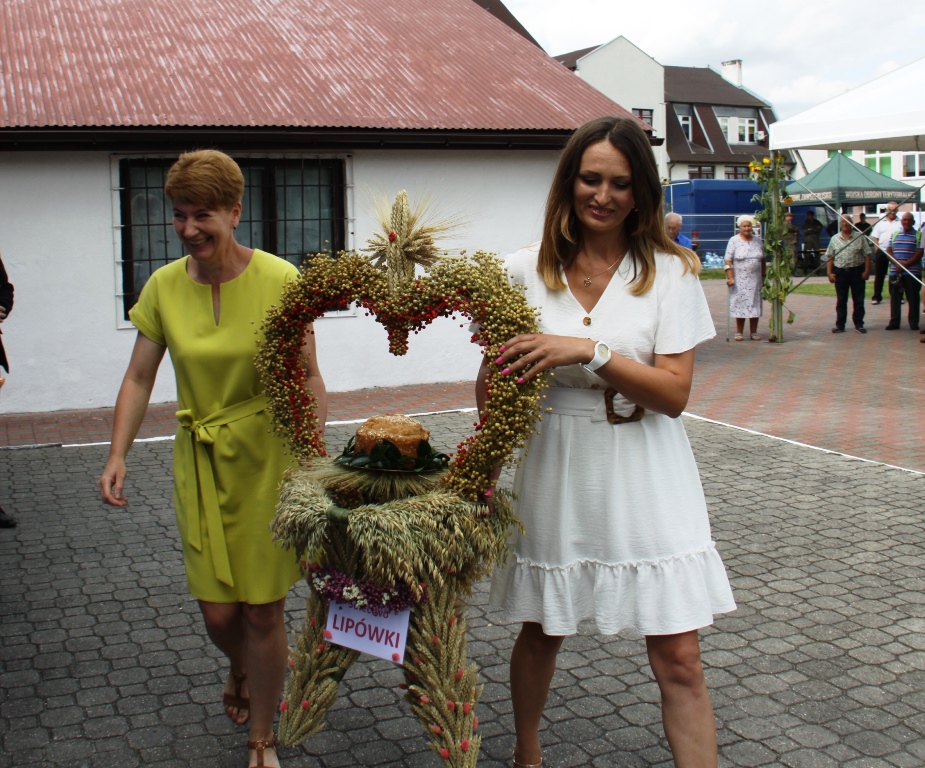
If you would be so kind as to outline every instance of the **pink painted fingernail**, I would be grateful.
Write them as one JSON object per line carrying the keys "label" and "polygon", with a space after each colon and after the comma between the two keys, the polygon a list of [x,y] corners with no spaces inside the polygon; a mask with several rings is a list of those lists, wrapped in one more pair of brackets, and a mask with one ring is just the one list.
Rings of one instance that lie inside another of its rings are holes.
{"label": "pink painted fingernail", "polygon": [[502,375],[507,375],[510,371],[510,369],[508,368],[506,368],[501,371]]}
{"label": "pink painted fingernail", "polygon": [[496,364],[501,364],[502,360],[502,358],[501,357],[497,357],[495,361]]}
{"label": "pink painted fingernail", "polygon": [[506,348],[503,344],[499,349],[499,352],[504,352]]}
{"label": "pink painted fingernail", "polygon": [[523,384],[525,380],[523,379],[525,378],[521,377],[517,379],[517,383],[519,384]]}

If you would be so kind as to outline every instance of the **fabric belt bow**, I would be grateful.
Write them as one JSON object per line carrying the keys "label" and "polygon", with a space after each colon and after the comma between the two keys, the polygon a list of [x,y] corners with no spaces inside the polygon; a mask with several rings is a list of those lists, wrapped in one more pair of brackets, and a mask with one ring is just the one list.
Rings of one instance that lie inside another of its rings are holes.
{"label": "fabric belt bow", "polygon": [[196,469],[195,478],[186,485],[183,502],[187,513],[187,537],[191,547],[202,553],[201,519],[204,515],[214,567],[218,580],[230,587],[234,586],[217,493],[211,457],[205,446],[214,444],[221,434],[220,427],[254,415],[266,409],[268,402],[263,394],[227,407],[197,421],[190,409],[181,410],[176,413],[179,422],[189,437],[187,448],[191,454]]}

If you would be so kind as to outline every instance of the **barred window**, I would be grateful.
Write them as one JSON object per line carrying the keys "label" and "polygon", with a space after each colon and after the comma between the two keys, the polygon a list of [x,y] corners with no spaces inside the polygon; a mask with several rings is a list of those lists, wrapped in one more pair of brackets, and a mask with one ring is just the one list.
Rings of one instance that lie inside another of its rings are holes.
{"label": "barred window", "polygon": [[[235,157],[246,179],[242,216],[235,235],[240,244],[275,254],[299,266],[306,254],[327,251],[336,252],[345,248],[346,232],[344,161],[337,159],[302,158],[267,158]],[[146,281],[157,268],[182,257],[185,253],[172,225],[172,207],[163,192],[166,175],[175,158],[122,159],[119,163],[121,219],[123,306],[124,318],[136,302]]]}

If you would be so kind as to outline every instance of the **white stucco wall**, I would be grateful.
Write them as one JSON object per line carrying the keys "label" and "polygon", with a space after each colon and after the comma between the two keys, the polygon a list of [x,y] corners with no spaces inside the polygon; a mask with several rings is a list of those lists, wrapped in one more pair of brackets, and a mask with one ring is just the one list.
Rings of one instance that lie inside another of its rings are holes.
{"label": "white stucco wall", "polygon": [[[22,153],[0,153],[0,251],[16,291],[14,311],[3,325],[3,340],[12,369],[0,401],[0,413],[113,406],[136,334],[121,319],[116,258],[118,251],[111,177],[112,157],[109,153]],[[369,191],[393,195],[404,188],[413,196],[429,192],[446,213],[462,212],[470,221],[447,247],[510,252],[539,238],[544,203],[558,154],[550,151],[359,152],[351,159],[353,187],[349,195],[356,221],[350,245],[362,247],[376,225],[367,201]],[[425,333],[413,338],[409,354],[401,360],[388,355],[385,332],[372,318],[359,316],[321,318],[316,326],[319,359],[329,390],[473,379],[479,360],[477,349],[468,342],[469,335],[450,320],[439,320]],[[169,358],[161,368],[151,402],[162,402],[176,399]]]}
{"label": "white stucco wall", "polygon": [[[576,72],[581,78],[629,111],[634,108],[653,109],[653,127],[656,137],[666,138],[666,118],[664,98],[664,67],[628,40],[621,36],[581,58],[577,63]],[[665,179],[668,175],[666,150],[664,144],[653,148],[658,166],[660,178]]]}

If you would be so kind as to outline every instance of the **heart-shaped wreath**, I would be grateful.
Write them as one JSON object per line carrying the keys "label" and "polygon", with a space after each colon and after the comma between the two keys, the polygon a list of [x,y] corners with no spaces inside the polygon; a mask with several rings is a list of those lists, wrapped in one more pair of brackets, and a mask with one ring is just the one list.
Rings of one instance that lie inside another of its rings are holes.
{"label": "heart-shaped wreath", "polygon": [[[491,485],[491,469],[510,460],[514,451],[525,443],[540,416],[539,399],[546,380],[542,374],[521,385],[512,377],[500,376],[495,362],[501,343],[519,334],[538,332],[536,311],[529,306],[521,289],[510,284],[498,257],[481,251],[470,256],[436,258],[435,247],[426,248],[413,216],[408,214],[407,196],[401,192],[393,208],[392,229],[371,242],[372,257],[359,254],[317,255],[283,293],[280,305],[270,312],[264,324],[265,337],[257,357],[269,403],[269,412],[278,434],[288,441],[294,453],[301,459],[327,455],[314,412],[316,400],[305,388],[305,371],[299,356],[305,329],[325,312],[345,309],[355,302],[387,329],[390,353],[403,356],[408,350],[409,334],[421,331],[438,317],[465,317],[481,326],[472,339],[481,345],[490,369],[486,408],[475,427],[476,433],[460,443],[444,481],[447,489],[472,502]],[[427,263],[429,256],[433,265],[426,274],[415,277],[414,263]]]}
{"label": "heart-shaped wreath", "polygon": [[[425,727],[433,748],[450,768],[475,768],[480,741],[474,708],[479,695],[475,665],[467,664],[464,609],[459,599],[503,554],[508,530],[515,522],[508,490],[494,496],[494,513],[485,500],[492,492],[494,468],[511,461],[514,451],[525,443],[540,415],[539,399],[546,378],[541,375],[520,386],[514,377],[500,375],[496,363],[500,345],[517,334],[538,332],[536,313],[527,303],[523,291],[510,284],[499,259],[487,253],[438,258],[432,235],[441,228],[421,227],[404,193],[400,193],[380,234],[370,241],[370,257],[358,254],[316,255],[284,292],[280,305],[268,315],[258,357],[274,427],[304,464],[285,480],[272,529],[278,542],[300,554],[304,574],[314,590],[307,603],[308,619],[291,654],[291,672],[281,706],[279,736],[285,744],[298,744],[321,728],[325,714],[336,698],[339,681],[358,656],[357,652],[331,643],[325,630],[330,600],[369,604],[381,611],[396,605],[413,605],[405,658],[394,658],[404,667],[408,702]],[[461,441],[443,477],[408,473],[409,481],[392,481],[400,472],[367,484],[363,471],[336,465],[326,455],[300,355],[305,329],[325,312],[345,309],[355,302],[387,328],[390,352],[405,355],[410,333],[418,333],[438,317],[467,318],[479,326],[472,339],[481,345],[489,368],[486,406],[472,435]],[[369,486],[389,490],[370,499]],[[415,276],[415,265],[422,265],[424,274]]]}

